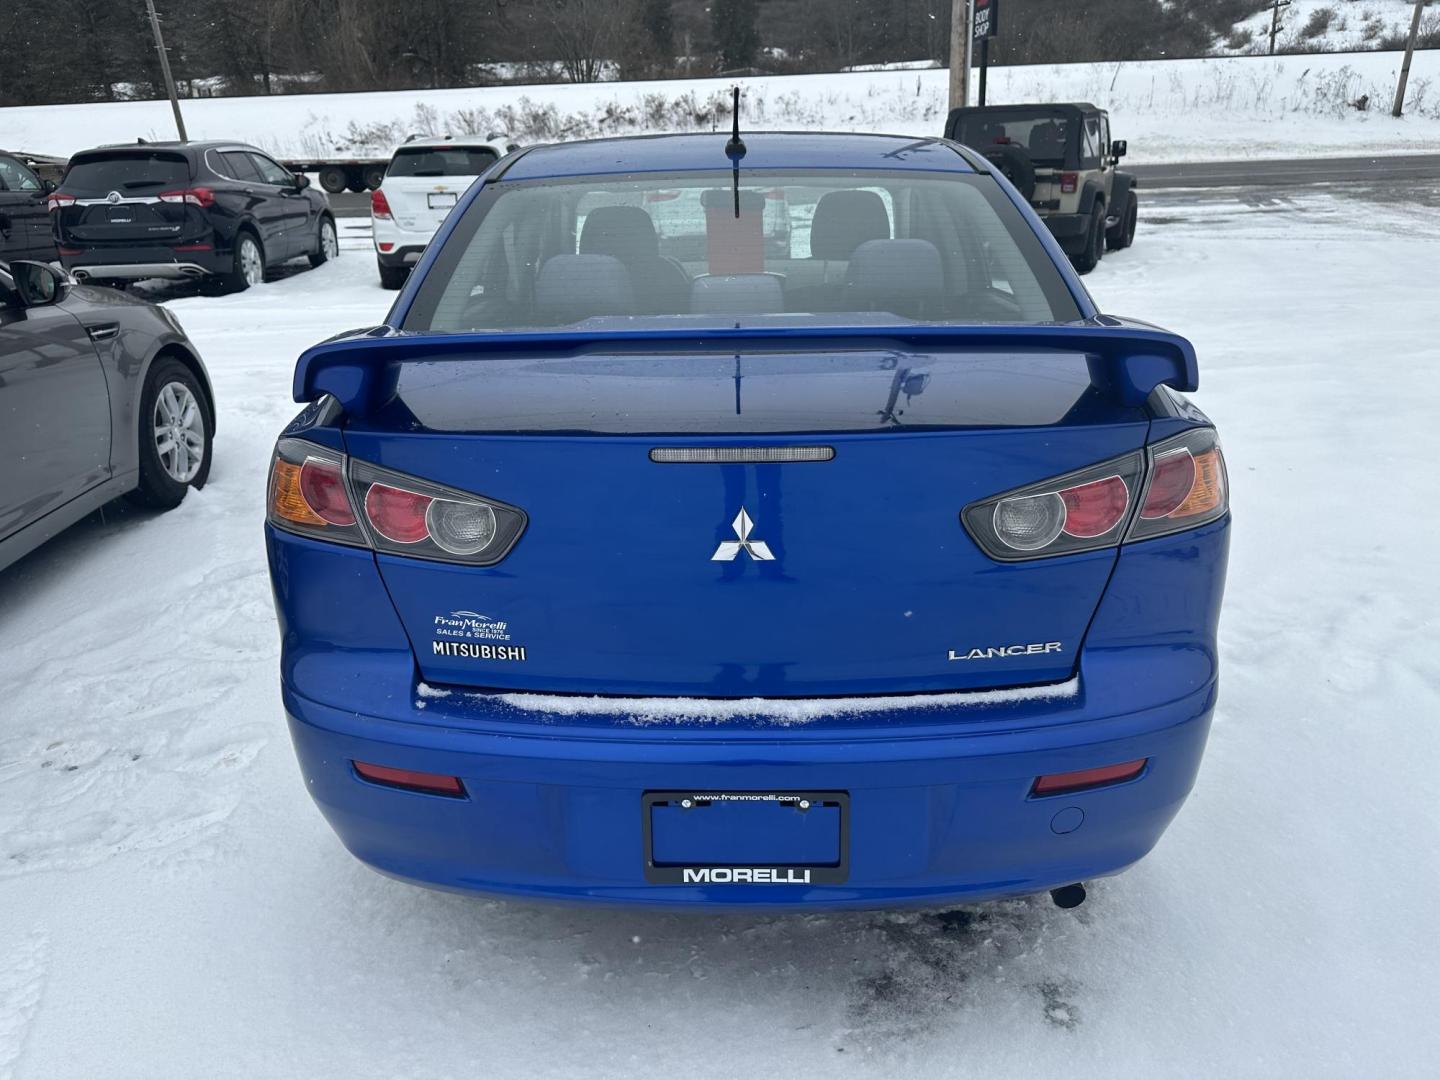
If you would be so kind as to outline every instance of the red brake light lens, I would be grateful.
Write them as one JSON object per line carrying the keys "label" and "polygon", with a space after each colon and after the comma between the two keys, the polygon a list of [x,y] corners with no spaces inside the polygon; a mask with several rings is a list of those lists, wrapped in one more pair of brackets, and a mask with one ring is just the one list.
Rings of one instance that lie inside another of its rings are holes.
{"label": "red brake light lens", "polygon": [[399,544],[413,544],[429,538],[426,514],[432,500],[429,496],[379,483],[370,485],[364,503],[367,517],[372,527],[386,539]]}
{"label": "red brake light lens", "polygon": [[1061,190],[1063,194],[1072,194],[1076,192],[1078,188],[1078,174],[1073,172],[1064,172],[1061,176]]}
{"label": "red brake light lens", "polygon": [[387,199],[382,189],[376,188],[371,193],[371,209],[373,218],[392,219],[392,212]]}
{"label": "red brake light lens", "polygon": [[1142,518],[1153,519],[1165,517],[1178,508],[1187,498],[1193,486],[1195,478],[1195,459],[1187,448],[1181,447],[1155,457],[1150,485],[1141,514]]}
{"label": "red brake light lens", "polygon": [[161,193],[157,196],[161,202],[193,205],[199,207],[212,207],[215,201],[213,191],[205,186],[186,189],[176,190]]}
{"label": "red brake light lens", "polygon": [[1122,520],[1129,505],[1129,489],[1119,475],[1105,478],[1062,490],[1059,494],[1065,506],[1066,513],[1063,531],[1070,536],[1087,539],[1103,535],[1114,529]]}
{"label": "red brake light lens", "polygon": [[339,464],[310,457],[301,467],[299,475],[299,490],[309,509],[317,516],[329,524],[344,526],[354,525],[356,520],[350,505]]}
{"label": "red brake light lens", "polygon": [[1040,776],[1035,780],[1031,794],[1035,796],[1053,795],[1076,792],[1120,783],[1133,779],[1143,771],[1148,762],[1147,758],[1097,768]]}
{"label": "red brake light lens", "polygon": [[47,197],[47,209],[52,212],[73,204],[77,201],[75,196],[56,192],[52,192]]}

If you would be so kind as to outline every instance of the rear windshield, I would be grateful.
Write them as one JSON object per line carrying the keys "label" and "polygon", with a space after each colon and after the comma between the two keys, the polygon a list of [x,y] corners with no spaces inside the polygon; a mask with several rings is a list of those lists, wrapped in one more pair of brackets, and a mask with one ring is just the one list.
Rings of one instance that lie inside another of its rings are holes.
{"label": "rear windshield", "polygon": [[190,178],[190,165],[183,155],[158,151],[146,152],[125,151],[121,153],[84,155],[73,160],[63,180],[64,191],[78,195],[103,195],[112,191],[131,192],[187,184]]}
{"label": "rear windshield", "polygon": [[1071,122],[1067,118],[1053,115],[1007,116],[983,115],[961,117],[955,136],[955,140],[982,152],[994,144],[1012,144],[1024,149],[1034,163],[1055,166],[1063,166],[1071,133]]}
{"label": "rear windshield", "polygon": [[397,151],[387,171],[387,176],[406,177],[477,176],[497,160],[495,151],[487,147],[446,146],[403,148]]}
{"label": "rear windshield", "polygon": [[492,184],[468,207],[427,274],[403,324],[405,330],[455,332],[583,325],[732,326],[742,317],[747,325],[847,325],[906,322],[957,323],[1042,323],[1079,319],[1079,309],[1042,243],[991,177],[971,174],[848,172],[766,172],[742,173],[737,186],[728,171],[515,182]]}

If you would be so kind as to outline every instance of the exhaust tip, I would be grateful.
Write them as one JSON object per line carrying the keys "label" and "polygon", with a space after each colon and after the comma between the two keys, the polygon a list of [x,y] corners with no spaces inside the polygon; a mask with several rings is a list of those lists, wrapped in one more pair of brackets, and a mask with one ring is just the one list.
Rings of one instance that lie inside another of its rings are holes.
{"label": "exhaust tip", "polygon": [[89,276],[88,272],[78,269],[72,271],[72,274],[77,281],[83,282],[88,280]]}
{"label": "exhaust tip", "polygon": [[1086,901],[1087,891],[1083,883],[1074,883],[1050,890],[1050,896],[1053,902],[1058,908],[1066,910],[1077,908]]}

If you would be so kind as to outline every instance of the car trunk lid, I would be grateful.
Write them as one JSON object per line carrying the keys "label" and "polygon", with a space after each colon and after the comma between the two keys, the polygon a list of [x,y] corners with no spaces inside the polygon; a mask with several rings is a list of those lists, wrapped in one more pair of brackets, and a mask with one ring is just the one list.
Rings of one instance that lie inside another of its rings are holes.
{"label": "car trunk lid", "polygon": [[[812,350],[586,350],[492,355],[478,371],[470,359],[430,358],[390,368],[394,382],[384,404],[355,397],[344,437],[351,456],[524,508],[528,530],[504,561],[487,569],[378,554],[379,569],[414,646],[421,676],[434,684],[594,694],[786,697],[1000,688],[1067,679],[1115,561],[1114,549],[1001,566],[985,556],[965,532],[959,512],[973,501],[1141,448],[1149,426],[1137,388],[1103,384],[1094,355],[1075,348],[896,347],[892,344]],[[303,361],[297,388],[318,377]]]}

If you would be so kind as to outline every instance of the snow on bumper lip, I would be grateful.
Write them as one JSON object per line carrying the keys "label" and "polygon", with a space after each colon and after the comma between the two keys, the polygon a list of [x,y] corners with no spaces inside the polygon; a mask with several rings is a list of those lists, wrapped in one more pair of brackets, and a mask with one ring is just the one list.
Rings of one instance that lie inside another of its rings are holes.
{"label": "snow on bumper lip", "polygon": [[[895,907],[1020,895],[1117,872],[1147,854],[1179,809],[1194,782],[1208,732],[1216,687],[1213,682],[1175,701],[1109,716],[1091,716],[1081,692],[1072,700],[1033,702],[1030,720],[1008,729],[962,716],[902,727],[752,729],[737,739],[710,729],[496,723],[490,730],[373,718],[326,706],[283,688],[291,732],[307,787],[351,853],[386,874],[431,887],[538,899],[705,908]],[[645,792],[682,790],[751,792],[824,791],[847,792],[851,810],[848,871],[843,883],[650,884],[645,878],[642,803]],[[1141,777],[1113,787],[1038,799],[1029,793],[1035,776],[1149,758]],[[466,797],[450,798],[376,787],[355,776],[352,761],[461,777]]]}

